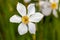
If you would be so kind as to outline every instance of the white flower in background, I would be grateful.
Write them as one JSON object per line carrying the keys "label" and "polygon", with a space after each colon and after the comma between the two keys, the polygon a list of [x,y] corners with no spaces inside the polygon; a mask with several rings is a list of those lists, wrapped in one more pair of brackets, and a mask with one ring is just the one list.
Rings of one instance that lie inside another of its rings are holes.
{"label": "white flower in background", "polygon": [[24,0],[25,3],[29,3],[31,0]]}
{"label": "white flower in background", "polygon": [[40,8],[42,12],[45,16],[49,16],[51,14],[51,10],[50,3],[46,1],[40,1],[39,6],[40,4]]}
{"label": "white flower in background", "polygon": [[36,5],[31,3],[27,8],[28,10],[28,14],[26,14],[26,8],[23,4],[19,3],[17,5],[17,10],[22,17],[18,16],[19,15],[14,15],[10,18],[10,22],[14,23],[22,23],[20,24],[19,24],[18,29],[19,34],[22,35],[28,32],[28,30],[31,34],[35,34],[36,30],[35,23],[33,22],[37,22],[41,21],[41,20],[43,17],[44,16],[40,13],[39,12],[35,13],[35,6],[33,5]]}
{"label": "white flower in background", "polygon": [[[49,2],[48,1],[40,1],[40,3],[39,3],[42,8],[41,8],[42,12],[45,16],[49,16],[51,14],[51,12],[53,12],[53,14],[55,17],[58,17],[57,11],[56,10],[58,9],[58,2],[59,2],[59,0],[49,0]],[[53,11],[52,11],[53,10]]]}

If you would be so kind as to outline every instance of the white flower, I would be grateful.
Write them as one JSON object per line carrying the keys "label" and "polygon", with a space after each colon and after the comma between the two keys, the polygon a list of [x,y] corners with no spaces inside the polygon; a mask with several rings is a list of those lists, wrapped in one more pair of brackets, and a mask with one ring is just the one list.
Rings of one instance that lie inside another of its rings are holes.
{"label": "white flower", "polygon": [[18,3],[17,6],[17,10],[22,17],[18,16],[19,15],[14,15],[10,18],[10,22],[14,23],[22,23],[20,24],[19,24],[18,29],[19,34],[22,35],[28,32],[28,30],[31,34],[35,34],[36,30],[35,23],[32,22],[37,22],[41,21],[41,20],[43,17],[44,16],[40,13],[39,12],[35,13],[35,6],[33,5],[36,5],[31,3],[27,8],[28,10],[28,14],[26,14],[26,9],[24,5],[20,3]]}
{"label": "white flower", "polygon": [[40,1],[39,5],[40,4],[41,7],[42,5],[41,11],[42,9],[42,13],[46,16],[49,16],[51,13],[53,9],[53,15],[56,17],[58,17],[56,9],[57,11],[58,7],[58,1],[60,0],[49,0],[49,2],[47,1]]}
{"label": "white flower", "polygon": [[31,0],[24,0],[25,3],[29,3]]}

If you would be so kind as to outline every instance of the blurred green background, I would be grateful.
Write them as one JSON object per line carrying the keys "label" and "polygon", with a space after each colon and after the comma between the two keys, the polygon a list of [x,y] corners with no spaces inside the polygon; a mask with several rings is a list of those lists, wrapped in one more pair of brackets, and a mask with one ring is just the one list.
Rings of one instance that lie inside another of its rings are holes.
{"label": "blurred green background", "polygon": [[[23,0],[0,0],[0,40],[60,40],[60,12],[58,8],[57,12],[59,17],[57,18],[55,18],[52,14],[49,16],[43,18],[42,21],[41,21],[35,25],[38,25],[36,26],[37,30],[35,35],[32,35],[28,32],[27,34],[23,35],[22,36],[18,34],[18,30],[17,29],[19,24],[14,23],[10,23],[10,21],[9,20],[12,15],[16,14],[20,15],[19,14],[16,9],[16,6],[18,2],[19,2],[25,5],[26,7],[26,5]],[[31,3],[38,3],[40,1],[38,0],[31,0],[30,4]],[[39,8],[37,4],[36,7],[36,11],[39,11]],[[60,0],[59,1],[59,6],[60,4]]]}

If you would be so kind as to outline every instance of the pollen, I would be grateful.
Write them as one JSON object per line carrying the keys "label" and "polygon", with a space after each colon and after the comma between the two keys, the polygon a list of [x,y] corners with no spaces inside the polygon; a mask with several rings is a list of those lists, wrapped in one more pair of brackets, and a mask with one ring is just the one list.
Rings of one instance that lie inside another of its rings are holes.
{"label": "pollen", "polygon": [[51,4],[51,8],[54,9],[58,8],[57,7],[57,4],[55,2]]}
{"label": "pollen", "polygon": [[29,20],[28,16],[23,16],[22,19],[22,23],[27,24],[28,24]]}

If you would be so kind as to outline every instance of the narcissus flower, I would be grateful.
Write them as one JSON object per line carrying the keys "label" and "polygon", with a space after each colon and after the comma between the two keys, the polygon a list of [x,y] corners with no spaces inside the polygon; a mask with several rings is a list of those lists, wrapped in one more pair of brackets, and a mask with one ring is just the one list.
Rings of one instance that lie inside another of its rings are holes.
{"label": "narcissus flower", "polygon": [[51,0],[47,1],[40,1],[40,3],[39,3],[42,8],[41,7],[42,12],[45,16],[49,16],[51,13],[52,12],[54,13],[52,14],[56,17],[58,17],[56,9],[57,11],[58,7],[58,4],[59,0]]}
{"label": "narcissus flower", "polygon": [[[17,10],[21,16],[15,15],[14,15],[10,18],[10,22],[14,23],[22,23],[20,24],[19,24],[18,29],[19,34],[22,35],[28,32],[28,30],[31,34],[35,34],[36,30],[35,23],[36,22],[42,21],[40,20],[44,17],[43,16],[41,13],[37,12],[35,14],[35,4],[33,4],[31,3],[27,8],[27,9],[26,8],[23,4],[19,3],[17,5]],[[28,10],[28,15],[26,11],[27,10]]]}

